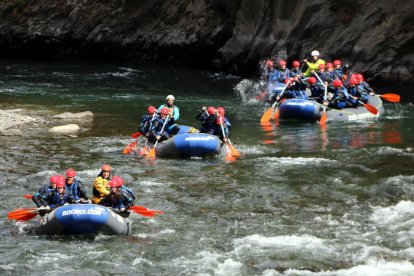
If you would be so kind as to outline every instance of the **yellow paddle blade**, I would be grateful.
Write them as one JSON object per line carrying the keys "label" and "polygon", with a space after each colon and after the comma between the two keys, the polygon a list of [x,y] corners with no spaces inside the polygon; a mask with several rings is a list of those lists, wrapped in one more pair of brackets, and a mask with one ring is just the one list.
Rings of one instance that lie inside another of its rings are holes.
{"label": "yellow paddle blade", "polygon": [[239,151],[231,144],[229,144],[230,148],[230,150],[231,154],[235,157],[241,157],[241,155]]}
{"label": "yellow paddle blade", "polygon": [[277,109],[273,116],[273,120],[276,120],[274,121],[278,120],[279,116],[279,109]]}
{"label": "yellow paddle blade", "polygon": [[230,151],[229,150],[226,154],[226,160],[229,161],[235,161],[236,160],[233,155],[232,155]]}
{"label": "yellow paddle blade", "polygon": [[323,112],[321,116],[320,121],[319,121],[321,125],[325,125],[327,120],[327,116],[326,112]]}
{"label": "yellow paddle blade", "polygon": [[273,107],[271,107],[265,111],[262,116],[260,120],[261,123],[269,122],[272,116],[273,111]]}
{"label": "yellow paddle blade", "polygon": [[155,159],[156,157],[155,147],[151,149],[145,157],[145,158],[150,159]]}

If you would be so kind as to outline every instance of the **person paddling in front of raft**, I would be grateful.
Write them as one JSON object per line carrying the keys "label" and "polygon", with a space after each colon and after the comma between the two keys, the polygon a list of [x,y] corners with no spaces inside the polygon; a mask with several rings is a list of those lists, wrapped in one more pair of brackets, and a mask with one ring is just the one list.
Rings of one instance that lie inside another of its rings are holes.
{"label": "person paddling in front of raft", "polygon": [[[160,116],[154,119],[151,129],[149,133],[148,139],[151,143],[155,143],[157,141],[161,142],[167,140],[174,135],[178,133],[179,129],[179,127],[175,124],[175,120],[170,115],[170,109],[166,108],[164,108],[159,112]],[[172,129],[173,133],[169,133],[165,130],[169,128]]]}
{"label": "person paddling in front of raft", "polygon": [[34,202],[37,207],[45,206],[45,201],[49,195],[51,193],[55,190],[57,181],[59,176],[57,175],[51,175],[49,179],[49,185],[41,187],[38,191],[34,193],[32,197],[32,201]]}
{"label": "person paddling in front of raft", "polygon": [[337,109],[341,109],[346,107],[347,105],[348,99],[349,101],[351,97],[349,95],[347,90],[344,86],[341,80],[337,79],[332,82],[333,88],[333,96],[331,100],[323,103],[325,104],[323,105],[327,105],[332,108]]}
{"label": "person paddling in front of raft", "polygon": [[87,193],[83,186],[81,181],[79,179],[75,178],[76,174],[76,172],[73,168],[69,168],[66,172],[66,189],[73,203],[91,203],[91,201],[88,197]]}
{"label": "person paddling in front of raft", "polygon": [[148,112],[149,113],[142,116],[140,122],[139,131],[143,136],[147,137],[149,136],[149,132],[151,128],[152,122],[155,118],[156,117],[158,112],[155,106],[149,106],[147,110]]}
{"label": "person paddling in front of raft", "polygon": [[[216,111],[216,114],[215,127],[213,135],[217,136],[219,139],[226,143],[227,143],[227,139],[231,138],[230,137],[231,128],[231,124],[227,117],[225,115],[225,109],[222,107],[218,107]],[[224,131],[224,136],[223,133],[223,129]]]}
{"label": "person paddling in front of raft", "polygon": [[135,204],[135,197],[134,200],[130,200],[126,194],[125,190],[122,189],[123,183],[123,179],[119,177],[114,176],[109,183],[110,193],[101,200],[99,204],[108,207],[112,208],[113,211],[124,217],[128,217],[129,215],[128,209]]}
{"label": "person paddling in front of raft", "polygon": [[104,164],[101,169],[101,171],[95,180],[93,186],[93,192],[92,203],[97,204],[101,201],[101,199],[110,193],[108,182],[111,180],[110,173],[111,175],[112,167],[108,164]]}
{"label": "person paddling in front of raft", "polygon": [[199,113],[196,117],[197,120],[201,122],[200,134],[201,133],[213,134],[214,132],[216,116],[216,108],[212,106],[208,107],[203,107]]}
{"label": "person paddling in front of raft", "polygon": [[47,197],[43,200],[42,201],[42,206],[40,206],[39,214],[40,216],[44,216],[45,214],[58,207],[61,206],[69,204],[74,203],[69,195],[66,191],[66,187],[65,178],[63,175],[57,177],[56,182],[56,186],[54,190],[49,193]]}

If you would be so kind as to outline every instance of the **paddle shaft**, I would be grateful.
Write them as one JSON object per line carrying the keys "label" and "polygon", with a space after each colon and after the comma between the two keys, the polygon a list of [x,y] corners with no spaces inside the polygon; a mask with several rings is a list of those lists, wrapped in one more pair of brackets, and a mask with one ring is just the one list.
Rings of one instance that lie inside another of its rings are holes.
{"label": "paddle shaft", "polygon": [[[169,120],[169,116],[170,117],[168,114],[164,123],[160,132],[162,134],[163,134],[165,127]],[[159,139],[157,139],[155,144],[154,145],[153,149],[155,149],[155,148],[157,145],[159,141]]]}

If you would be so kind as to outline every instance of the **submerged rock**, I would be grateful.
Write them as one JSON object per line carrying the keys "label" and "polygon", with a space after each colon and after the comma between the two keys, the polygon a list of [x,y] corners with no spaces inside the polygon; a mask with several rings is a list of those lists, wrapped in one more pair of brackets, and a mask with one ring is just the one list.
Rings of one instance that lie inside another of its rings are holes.
{"label": "submerged rock", "polygon": [[64,119],[89,119],[94,116],[92,112],[90,111],[86,111],[77,113],[66,112],[52,116],[55,118]]}

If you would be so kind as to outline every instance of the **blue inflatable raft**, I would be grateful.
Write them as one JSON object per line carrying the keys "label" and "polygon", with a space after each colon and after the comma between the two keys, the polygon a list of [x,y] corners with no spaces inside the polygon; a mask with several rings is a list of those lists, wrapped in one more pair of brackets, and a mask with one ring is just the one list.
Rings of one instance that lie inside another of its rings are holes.
{"label": "blue inflatable raft", "polygon": [[202,157],[216,155],[220,154],[221,144],[220,139],[213,135],[202,133],[184,133],[182,134],[178,134],[164,142],[158,144],[156,148],[156,155],[160,157],[182,157],[186,158],[191,157]]}
{"label": "blue inflatable raft", "polygon": [[108,208],[99,205],[91,204],[72,204],[59,207],[55,209],[50,213],[45,215],[33,229],[33,233],[40,235],[61,235],[84,234],[96,234],[101,233],[109,235],[127,235],[131,233],[131,222],[127,219],[120,216]]}
{"label": "blue inflatable raft", "polygon": [[[319,121],[324,109],[323,105],[315,101],[300,99],[287,99],[280,104],[279,109],[279,118],[282,120],[311,121]],[[384,109],[382,101],[380,97],[376,95],[368,97],[368,104],[374,106],[378,110],[378,114],[375,115],[371,113],[362,105],[355,108],[351,107],[340,109],[326,108],[327,121],[351,121],[372,119],[376,119],[384,113]]]}

